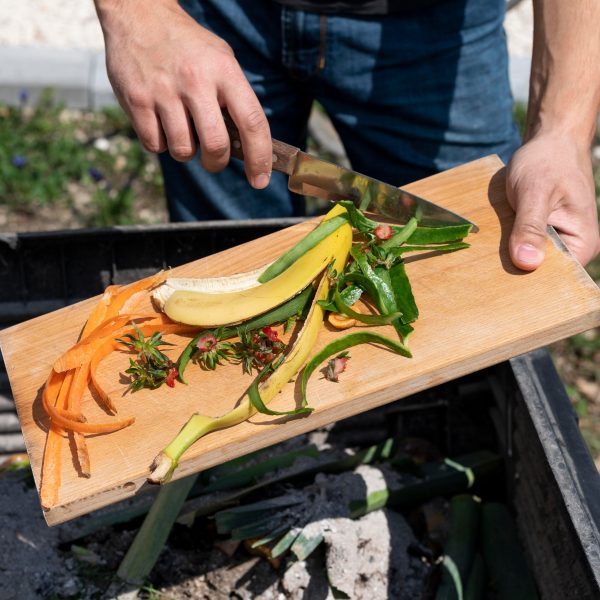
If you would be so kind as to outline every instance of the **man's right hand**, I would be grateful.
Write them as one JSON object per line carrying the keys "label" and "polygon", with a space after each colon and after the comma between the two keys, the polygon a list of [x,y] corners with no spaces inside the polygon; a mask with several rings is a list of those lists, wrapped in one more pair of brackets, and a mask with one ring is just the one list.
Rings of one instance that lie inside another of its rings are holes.
{"label": "man's right hand", "polygon": [[226,108],[239,129],[244,150],[246,175],[252,186],[258,189],[268,186],[272,165],[272,151],[269,125],[259,101],[243,73],[229,44],[198,24],[173,0],[156,0],[150,3],[139,0],[94,0],[105,38],[108,75],[119,102],[130,117],[139,138],[146,149],[157,153],[167,150],[177,160],[184,161],[193,158],[195,152],[194,129],[199,141],[202,165],[210,172],[220,171],[228,164],[230,156],[229,139],[220,109]]}

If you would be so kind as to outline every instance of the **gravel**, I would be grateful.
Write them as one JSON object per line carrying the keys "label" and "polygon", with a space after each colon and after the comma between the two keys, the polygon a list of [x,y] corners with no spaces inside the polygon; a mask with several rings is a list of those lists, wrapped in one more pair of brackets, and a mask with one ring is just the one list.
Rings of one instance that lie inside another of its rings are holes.
{"label": "gravel", "polygon": [[49,528],[44,521],[37,496],[34,490],[22,483],[16,483],[11,479],[4,477],[0,479],[0,515],[2,515],[2,526],[0,530],[0,576],[2,580],[0,587],[0,600],[36,600],[60,593],[68,596],[70,588],[76,584],[73,564],[67,563],[56,549],[60,541],[60,534],[71,526],[67,525],[60,528]]}

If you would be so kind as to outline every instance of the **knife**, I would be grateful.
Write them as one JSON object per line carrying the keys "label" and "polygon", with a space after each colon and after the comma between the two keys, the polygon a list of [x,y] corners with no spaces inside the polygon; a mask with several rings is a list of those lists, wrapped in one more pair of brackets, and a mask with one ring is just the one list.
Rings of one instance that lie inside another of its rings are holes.
{"label": "knife", "polygon": [[[299,194],[327,199],[331,201],[350,200],[363,212],[379,215],[400,224],[406,224],[412,217],[416,217],[420,226],[431,227],[471,224],[473,233],[479,230],[475,224],[459,215],[407,191],[343,167],[315,157],[279,140],[273,139],[273,169],[289,175],[288,186],[290,190]],[[224,112],[224,118],[231,144],[231,156],[244,161],[242,144],[238,129],[229,115]]]}

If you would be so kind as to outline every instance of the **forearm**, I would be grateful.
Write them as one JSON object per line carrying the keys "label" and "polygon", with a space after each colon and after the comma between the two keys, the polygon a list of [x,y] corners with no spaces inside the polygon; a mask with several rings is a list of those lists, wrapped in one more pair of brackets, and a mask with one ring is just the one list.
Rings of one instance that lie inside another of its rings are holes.
{"label": "forearm", "polygon": [[600,2],[596,0],[534,0],[534,40],[527,125],[525,142],[537,134],[554,133],[581,142],[583,147],[589,147],[595,133],[597,116],[600,103]]}

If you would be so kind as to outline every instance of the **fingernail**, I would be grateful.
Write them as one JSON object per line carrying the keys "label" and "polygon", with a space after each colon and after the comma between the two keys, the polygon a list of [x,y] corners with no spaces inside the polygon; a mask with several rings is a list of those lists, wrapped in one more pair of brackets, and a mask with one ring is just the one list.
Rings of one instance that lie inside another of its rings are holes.
{"label": "fingernail", "polygon": [[261,189],[265,188],[269,184],[270,178],[270,174],[266,173],[263,173],[258,175],[253,178],[253,186],[257,189]]}
{"label": "fingernail", "polygon": [[531,244],[523,244],[518,247],[517,252],[517,259],[521,262],[525,264],[532,264],[532,265],[540,263],[542,259],[542,253],[536,247]]}

